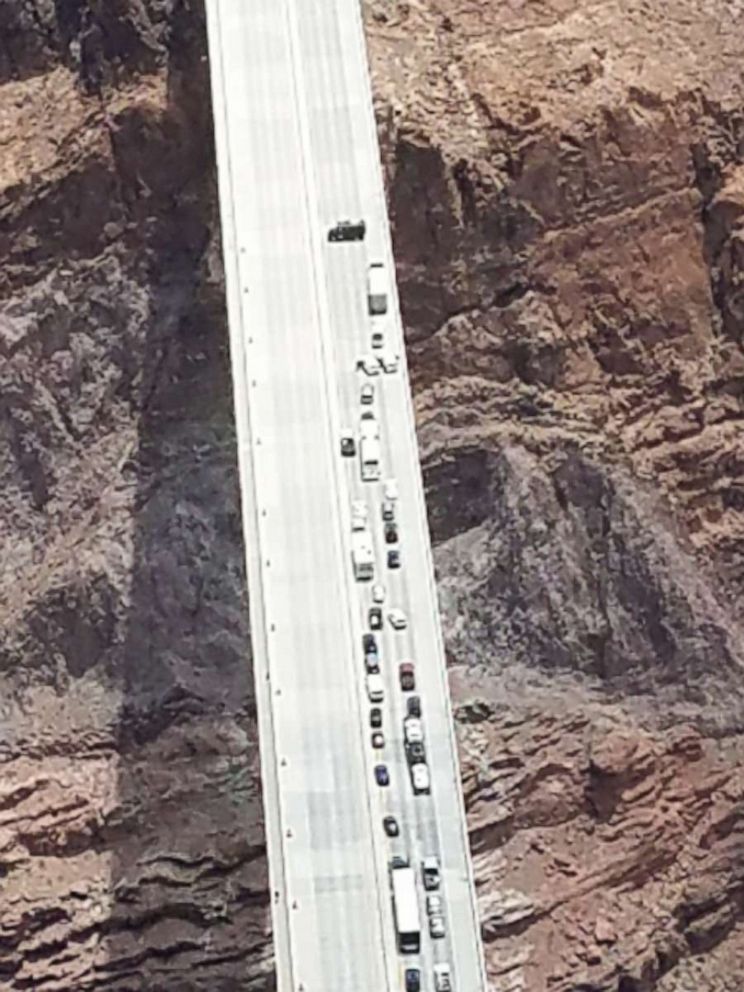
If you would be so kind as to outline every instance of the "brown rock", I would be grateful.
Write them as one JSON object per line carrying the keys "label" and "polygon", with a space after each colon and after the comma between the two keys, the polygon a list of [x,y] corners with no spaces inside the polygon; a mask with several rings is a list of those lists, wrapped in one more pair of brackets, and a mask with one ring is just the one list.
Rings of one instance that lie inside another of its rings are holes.
{"label": "brown rock", "polygon": [[611,944],[615,942],[617,938],[616,932],[612,924],[605,917],[599,916],[596,922],[594,930],[594,935],[595,939],[598,944]]}

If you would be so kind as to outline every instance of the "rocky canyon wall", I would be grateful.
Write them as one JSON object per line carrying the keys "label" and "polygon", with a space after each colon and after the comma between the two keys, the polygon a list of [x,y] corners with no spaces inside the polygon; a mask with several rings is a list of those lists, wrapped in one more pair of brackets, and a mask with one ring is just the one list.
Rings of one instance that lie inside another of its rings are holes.
{"label": "rocky canyon wall", "polygon": [[463,765],[489,966],[499,989],[634,991],[738,990],[744,979],[741,870],[742,587],[742,229],[744,150],[741,56],[744,22],[742,5],[689,0],[675,5],[602,2],[489,3],[443,0],[429,3],[369,3],[368,20],[386,170],[453,690],[459,705]]}
{"label": "rocky canyon wall", "polygon": [[[725,0],[489,2],[485,0],[368,0],[365,6],[380,128],[489,971],[494,989],[518,992],[738,992],[744,981],[741,731],[744,450],[742,446],[742,219],[744,208],[744,9]],[[0,8],[0,479],[0,726],[0,987],[13,991],[270,989],[274,983],[216,199],[203,10],[198,0],[8,0]]]}
{"label": "rocky canyon wall", "polygon": [[9,990],[238,990],[273,987],[266,869],[224,308],[203,10],[200,3],[37,3],[5,3],[0,14],[0,131],[3,135],[0,180],[0,371],[2,512],[0,516],[0,712],[3,730],[0,746],[0,987]]}

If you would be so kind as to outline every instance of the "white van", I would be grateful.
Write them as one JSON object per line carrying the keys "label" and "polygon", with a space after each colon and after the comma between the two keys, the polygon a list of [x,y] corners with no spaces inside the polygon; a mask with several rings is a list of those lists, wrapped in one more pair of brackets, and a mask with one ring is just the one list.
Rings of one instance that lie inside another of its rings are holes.
{"label": "white van", "polygon": [[368,307],[370,315],[379,315],[387,313],[387,279],[383,263],[378,262],[370,264],[368,271]]}
{"label": "white van", "polygon": [[381,703],[384,699],[384,683],[380,674],[374,673],[367,675],[365,680],[367,695],[371,703]]}

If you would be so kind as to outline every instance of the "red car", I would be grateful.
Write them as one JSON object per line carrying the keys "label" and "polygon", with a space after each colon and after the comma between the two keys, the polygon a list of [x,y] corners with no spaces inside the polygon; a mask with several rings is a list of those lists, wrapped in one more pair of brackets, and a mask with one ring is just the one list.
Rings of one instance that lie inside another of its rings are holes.
{"label": "red car", "polygon": [[407,661],[409,662],[402,662],[399,666],[399,676],[401,689],[404,691],[411,691],[415,689],[415,671],[413,662]]}

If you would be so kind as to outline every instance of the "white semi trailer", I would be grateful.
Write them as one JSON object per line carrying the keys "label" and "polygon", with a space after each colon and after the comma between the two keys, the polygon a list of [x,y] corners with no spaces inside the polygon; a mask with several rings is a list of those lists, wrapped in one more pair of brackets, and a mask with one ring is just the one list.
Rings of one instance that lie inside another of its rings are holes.
{"label": "white semi trailer", "polygon": [[420,949],[420,924],[418,898],[416,887],[416,873],[412,867],[392,867],[390,872],[394,913],[398,946],[400,953],[418,953]]}

